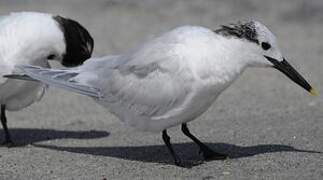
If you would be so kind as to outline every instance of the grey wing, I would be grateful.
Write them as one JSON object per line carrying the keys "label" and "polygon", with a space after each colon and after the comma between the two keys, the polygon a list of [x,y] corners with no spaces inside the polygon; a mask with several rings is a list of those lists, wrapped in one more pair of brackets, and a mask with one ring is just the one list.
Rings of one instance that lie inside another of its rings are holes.
{"label": "grey wing", "polygon": [[[179,62],[164,54],[161,56],[146,56],[150,58],[155,58],[155,60],[150,59],[149,61],[145,61],[145,59],[132,59],[117,68],[111,75],[110,81],[106,87],[108,87],[104,92],[107,96],[107,100],[114,104],[118,104],[127,110],[137,115],[142,116],[157,117],[164,116],[168,114],[172,114],[182,108],[191,92],[191,87],[189,84],[190,78],[182,75],[182,73],[185,73]],[[140,56],[135,58],[141,58]]]}
{"label": "grey wing", "polygon": [[11,78],[28,80],[32,79],[33,80],[37,80],[44,83],[49,85],[54,86],[75,92],[81,94],[96,98],[100,98],[102,96],[101,95],[100,91],[96,88],[86,84],[83,84],[73,80],[73,78],[77,76],[79,74],[76,70],[70,69],[72,70],[61,70],[49,69],[28,65],[18,65],[15,67],[19,70],[19,74],[9,75],[5,77]]}
{"label": "grey wing", "polygon": [[[98,72],[109,72],[120,64],[124,61],[118,56],[107,56],[99,58],[92,58],[88,60],[81,66],[74,68],[67,69],[63,70],[42,68],[40,67],[28,65],[16,65],[14,71],[18,73],[4,75],[3,77],[7,78],[24,80],[31,81],[39,81],[43,83],[61,88],[81,94],[96,98],[100,98],[103,96],[99,88],[101,86],[96,86],[96,84],[100,83]],[[102,77],[103,81],[106,78]]]}

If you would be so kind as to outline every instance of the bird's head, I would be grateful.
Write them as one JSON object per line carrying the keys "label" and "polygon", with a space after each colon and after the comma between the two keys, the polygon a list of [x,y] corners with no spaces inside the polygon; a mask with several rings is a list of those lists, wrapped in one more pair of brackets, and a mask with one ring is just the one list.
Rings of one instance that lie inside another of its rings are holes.
{"label": "bird's head", "polygon": [[94,42],[89,32],[80,24],[76,21],[59,16],[54,16],[50,14],[34,12],[20,12],[18,13],[12,13],[1,21],[2,25],[2,32],[3,37],[0,46],[1,51],[0,56],[4,59],[8,59],[8,62],[20,61],[22,63],[37,65],[48,63],[48,60],[58,61],[58,62],[67,67],[72,67],[80,65],[86,60],[90,58],[93,50]]}
{"label": "bird's head", "polygon": [[284,74],[294,82],[302,87],[313,95],[316,95],[316,91],[312,87],[292,66],[282,55],[277,43],[276,38],[272,32],[264,25],[257,21],[250,21],[246,22],[239,22],[235,24],[231,24],[227,26],[223,26],[215,32],[224,36],[230,37],[243,41],[241,49],[243,51],[243,55],[247,57],[244,59],[249,66],[260,67],[272,67],[278,70]]}
{"label": "bird's head", "polygon": [[75,21],[71,19],[64,18],[60,16],[56,16],[52,18],[56,21],[64,35],[65,44],[66,46],[61,63],[63,66],[70,67],[81,65],[84,61],[90,58],[93,51],[94,43],[93,39],[90,34],[82,25]]}

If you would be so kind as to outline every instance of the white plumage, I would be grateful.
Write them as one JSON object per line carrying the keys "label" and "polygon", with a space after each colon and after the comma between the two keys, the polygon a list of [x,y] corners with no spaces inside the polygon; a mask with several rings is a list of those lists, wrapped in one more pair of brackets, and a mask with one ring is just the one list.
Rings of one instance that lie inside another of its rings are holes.
{"label": "white plumage", "polygon": [[[67,19],[62,17],[49,14],[33,12],[22,12],[18,13],[12,13],[6,16],[1,16],[0,21],[0,94],[1,116],[1,122],[4,128],[5,134],[5,144],[11,143],[9,131],[7,130],[5,110],[19,110],[41,99],[47,86],[43,83],[35,82],[22,81],[4,78],[3,75],[14,73],[14,67],[17,65],[34,65],[42,67],[49,68],[49,60],[56,60],[63,64],[74,65],[78,65],[90,57],[93,47],[93,41],[86,30],[79,24],[73,20]],[[85,53],[81,55],[76,62],[67,59],[66,56],[71,54],[75,56],[83,51],[73,53],[71,49],[76,49],[80,46]],[[84,37],[84,41],[77,44],[71,43],[73,37]],[[73,27],[74,32],[70,31]],[[79,31],[75,33],[78,29]]]}
{"label": "white plumage", "polygon": [[2,76],[9,73],[13,73],[14,66],[20,64],[26,64],[35,65],[43,67],[50,67],[47,60],[48,52],[53,51],[64,52],[65,50],[64,36],[49,14],[30,13],[26,12],[27,13],[14,13],[0,19],[0,96],[0,104],[6,104],[6,109],[11,110],[18,110],[27,106],[41,98],[45,90],[45,85],[41,83],[20,81],[4,78]]}

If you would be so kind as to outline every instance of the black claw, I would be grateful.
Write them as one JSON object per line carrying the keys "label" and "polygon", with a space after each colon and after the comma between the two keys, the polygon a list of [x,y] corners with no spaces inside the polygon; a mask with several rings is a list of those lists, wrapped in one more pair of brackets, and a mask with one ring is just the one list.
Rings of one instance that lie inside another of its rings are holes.
{"label": "black claw", "polygon": [[210,147],[205,146],[201,146],[200,149],[200,151],[203,156],[204,160],[208,161],[211,160],[224,160],[228,158],[228,155],[216,152],[209,148]]}
{"label": "black claw", "polygon": [[212,153],[203,153],[203,157],[205,161],[218,160],[226,160],[228,157],[228,155],[224,154],[222,154],[214,152]]}
{"label": "black claw", "polygon": [[6,108],[6,106],[2,104],[1,107],[1,121],[3,128],[5,137],[5,141],[1,144],[4,146],[10,147],[14,146],[14,144],[11,139],[11,136],[8,129],[7,124],[7,120],[5,112]]}
{"label": "black claw", "polygon": [[195,136],[191,134],[188,128],[186,123],[183,123],[182,126],[182,132],[196,143],[199,147],[200,148],[199,153],[200,154],[203,156],[204,160],[208,161],[211,160],[224,160],[228,158],[228,155],[215,152],[203,143],[196,138]]}
{"label": "black claw", "polygon": [[184,162],[183,164],[181,160],[174,160],[174,164],[177,166],[181,167],[185,167]]}
{"label": "black claw", "polygon": [[184,166],[180,159],[177,155],[173,149],[171,144],[170,142],[170,138],[167,134],[167,132],[165,129],[162,133],[162,137],[164,141],[164,142],[169,150],[169,151],[172,156],[174,160],[175,165],[182,167],[184,167]]}
{"label": "black claw", "polygon": [[17,146],[16,145],[13,141],[9,140],[5,140],[2,144],[1,142],[1,146],[8,147],[9,148]]}

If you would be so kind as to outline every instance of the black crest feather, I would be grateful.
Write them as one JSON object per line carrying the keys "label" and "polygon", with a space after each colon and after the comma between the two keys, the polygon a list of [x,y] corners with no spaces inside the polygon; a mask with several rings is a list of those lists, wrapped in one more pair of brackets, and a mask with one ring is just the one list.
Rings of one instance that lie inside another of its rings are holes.
{"label": "black crest feather", "polygon": [[251,22],[244,22],[246,23],[239,22],[235,24],[223,25],[218,29],[214,31],[215,33],[220,34],[224,36],[234,36],[239,38],[248,40],[254,43],[259,44],[259,42],[257,38],[258,34],[257,36],[256,28],[254,22],[250,21]]}
{"label": "black crest feather", "polygon": [[64,35],[66,46],[66,52],[62,61],[62,65],[69,67],[76,66],[81,64],[86,60],[90,58],[92,54],[94,45],[94,41],[89,32],[79,23],[71,19],[65,18],[60,16],[56,16],[52,18],[58,22],[58,23]]}

